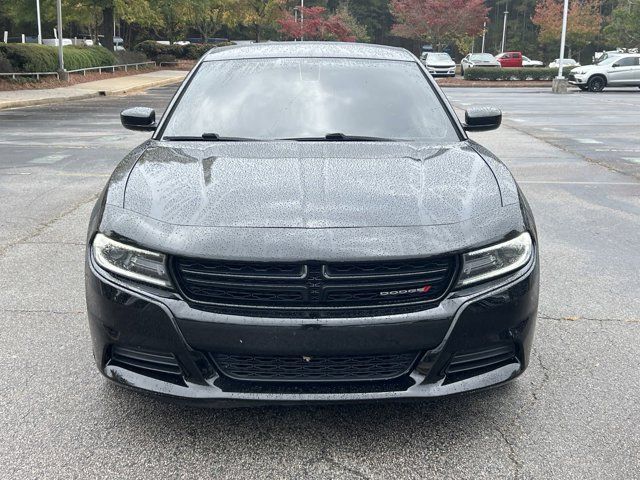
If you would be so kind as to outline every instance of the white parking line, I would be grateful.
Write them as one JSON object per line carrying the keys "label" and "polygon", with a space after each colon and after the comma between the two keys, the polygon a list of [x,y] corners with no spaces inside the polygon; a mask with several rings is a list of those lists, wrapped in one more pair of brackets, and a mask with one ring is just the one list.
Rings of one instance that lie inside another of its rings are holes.
{"label": "white parking line", "polygon": [[52,164],[69,157],[71,155],[58,154],[54,154],[48,156],[40,157],[30,160],[29,163],[36,164]]}
{"label": "white parking line", "polygon": [[595,185],[593,186],[602,185],[608,185],[606,186],[617,185],[636,186],[640,187],[640,182],[599,182],[577,181],[546,181],[522,180],[518,180],[518,184],[556,184],[563,185],[561,184],[576,185]]}
{"label": "white parking line", "polygon": [[576,139],[579,143],[588,144],[602,144],[603,142],[592,139]]}

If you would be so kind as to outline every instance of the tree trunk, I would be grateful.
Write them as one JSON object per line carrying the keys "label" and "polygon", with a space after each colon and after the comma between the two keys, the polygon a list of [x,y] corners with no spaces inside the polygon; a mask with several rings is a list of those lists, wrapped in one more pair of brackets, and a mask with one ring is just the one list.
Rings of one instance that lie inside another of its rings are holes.
{"label": "tree trunk", "polygon": [[109,50],[114,51],[113,27],[114,19],[114,8],[112,4],[103,9],[103,20],[102,24],[103,36],[103,46]]}

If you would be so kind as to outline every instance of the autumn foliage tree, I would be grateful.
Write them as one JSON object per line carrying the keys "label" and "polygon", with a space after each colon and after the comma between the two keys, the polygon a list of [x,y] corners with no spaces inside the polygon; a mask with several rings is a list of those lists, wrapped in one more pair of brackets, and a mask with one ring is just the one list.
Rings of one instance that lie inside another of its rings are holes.
{"label": "autumn foliage tree", "polygon": [[392,28],[392,33],[402,37],[430,41],[439,48],[450,42],[455,42],[462,38],[478,35],[483,30],[483,24],[487,19],[489,8],[485,5],[484,0],[390,0],[391,12],[395,19],[395,23]]}
{"label": "autumn foliage tree", "polygon": [[304,23],[291,14],[285,14],[278,22],[280,26],[280,31],[283,37],[290,39],[319,40],[335,40],[340,41],[353,42],[357,40],[357,32],[354,31],[353,25],[344,17],[344,13],[332,14],[328,13],[324,7],[306,7],[301,11],[304,15]]}
{"label": "autumn foliage tree", "polygon": [[[574,0],[570,2],[567,25],[566,43],[569,51],[567,56],[572,57],[572,50],[580,50],[590,43],[596,38],[600,31],[602,20],[600,9],[601,0]],[[536,6],[535,13],[532,19],[533,23],[539,27],[539,42],[544,45],[551,46],[559,45],[561,36],[563,9],[563,2],[559,0],[539,0]]]}

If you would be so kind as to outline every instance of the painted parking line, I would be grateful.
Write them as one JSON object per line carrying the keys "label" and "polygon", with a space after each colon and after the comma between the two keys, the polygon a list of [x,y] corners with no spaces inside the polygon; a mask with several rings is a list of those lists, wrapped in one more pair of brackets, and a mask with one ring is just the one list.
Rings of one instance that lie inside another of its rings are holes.
{"label": "painted parking line", "polygon": [[636,186],[640,187],[640,182],[600,182],[578,181],[546,181],[524,180],[518,180],[518,184],[554,184],[561,185],[565,184],[570,185],[579,185],[596,186],[601,185],[610,186],[617,185],[632,186]]}
{"label": "painted parking line", "polygon": [[579,139],[575,139],[580,143],[587,144],[602,144],[603,142],[593,139],[583,139],[577,138]]}
{"label": "painted parking line", "polygon": [[622,157],[622,159],[627,161],[640,164],[640,157]]}
{"label": "painted parking line", "polygon": [[49,156],[40,157],[30,160],[29,163],[36,164],[51,164],[56,163],[66,158],[70,157],[70,155],[59,154],[47,155]]}

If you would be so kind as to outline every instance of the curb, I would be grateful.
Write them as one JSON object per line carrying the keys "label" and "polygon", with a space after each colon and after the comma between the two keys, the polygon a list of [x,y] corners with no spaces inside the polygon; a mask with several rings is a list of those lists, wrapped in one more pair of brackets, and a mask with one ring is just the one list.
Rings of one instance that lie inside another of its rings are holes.
{"label": "curb", "polygon": [[145,85],[138,85],[122,89],[110,90],[98,90],[95,95],[102,96],[112,96],[117,95],[137,92],[151,88],[169,85],[182,82],[185,78],[177,79],[174,78],[170,79],[166,79],[158,80],[144,84]]}
{"label": "curb", "polygon": [[87,89],[87,93],[77,93],[67,96],[39,98],[26,100],[0,101],[0,110],[54,104],[63,103],[67,101],[81,100],[101,96],[112,96],[142,91],[151,88],[183,82],[183,79],[172,78],[168,79],[157,80],[128,88],[112,90],[95,90]]}

